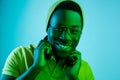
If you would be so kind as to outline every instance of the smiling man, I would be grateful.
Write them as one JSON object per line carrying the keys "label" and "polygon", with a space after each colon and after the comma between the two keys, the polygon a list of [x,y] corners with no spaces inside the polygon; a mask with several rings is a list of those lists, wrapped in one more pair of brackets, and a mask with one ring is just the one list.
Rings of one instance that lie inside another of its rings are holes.
{"label": "smiling man", "polygon": [[82,29],[82,23],[79,22],[82,22],[81,15],[77,12],[70,10],[65,10],[60,9],[60,10],[55,11],[51,18],[49,25],[49,27],[47,31],[48,35],[48,41],[52,44],[54,49],[55,49],[55,53],[60,57],[65,57],[70,55],[72,51],[74,51],[79,41]]}
{"label": "smiling man", "polygon": [[78,44],[82,33],[83,27],[83,16],[81,8],[77,3],[71,0],[61,0],[57,2],[50,8],[50,10],[47,20],[47,30],[46,28],[47,36],[42,40],[41,40],[37,46],[30,45],[30,47],[19,47],[12,51],[8,58],[4,67],[3,70],[1,79],[6,80],[11,80],[15,79],[20,80],[94,80],[94,77],[89,65],[88,64],[87,62],[82,59],[81,58],[81,54],[77,49],[76,51],[76,47]]}

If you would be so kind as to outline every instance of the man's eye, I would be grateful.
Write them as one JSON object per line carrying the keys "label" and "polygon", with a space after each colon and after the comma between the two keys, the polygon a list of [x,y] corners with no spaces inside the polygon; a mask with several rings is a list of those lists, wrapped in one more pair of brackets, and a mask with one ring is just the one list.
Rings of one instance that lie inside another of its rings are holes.
{"label": "man's eye", "polygon": [[60,28],[56,28],[53,30],[60,32],[62,32],[64,30]]}
{"label": "man's eye", "polygon": [[79,30],[73,29],[72,28],[70,32],[73,33],[77,33],[81,31]]}

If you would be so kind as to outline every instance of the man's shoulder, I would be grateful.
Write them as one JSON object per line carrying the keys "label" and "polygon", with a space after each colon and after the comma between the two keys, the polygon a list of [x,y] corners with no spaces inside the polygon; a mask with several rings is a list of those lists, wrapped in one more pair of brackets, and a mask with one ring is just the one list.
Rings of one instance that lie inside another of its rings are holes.
{"label": "man's shoulder", "polygon": [[31,44],[27,46],[21,46],[17,47],[10,53],[9,58],[14,57],[20,58],[25,57],[32,57],[33,55],[34,47],[35,49],[36,45]]}
{"label": "man's shoulder", "polygon": [[90,66],[87,61],[83,60],[82,59],[80,71],[79,74],[79,76],[80,80],[94,80],[94,76]]}
{"label": "man's shoulder", "polygon": [[31,52],[32,51],[33,52],[35,47],[37,46],[35,45],[31,44],[27,46],[21,46],[17,47],[12,51],[13,53],[22,52],[27,52],[25,51]]}
{"label": "man's shoulder", "polygon": [[2,74],[5,74],[10,75],[16,77],[28,69],[28,67],[32,64],[33,60],[33,50],[34,52],[35,45],[30,44],[29,46],[20,46],[14,49],[10,54],[7,59],[5,63],[5,66],[4,66]]}
{"label": "man's shoulder", "polygon": [[82,59],[81,64],[84,65],[88,65],[88,62]]}
{"label": "man's shoulder", "polygon": [[82,60],[81,63],[81,68],[84,69],[90,69],[90,66],[88,62],[84,60]]}

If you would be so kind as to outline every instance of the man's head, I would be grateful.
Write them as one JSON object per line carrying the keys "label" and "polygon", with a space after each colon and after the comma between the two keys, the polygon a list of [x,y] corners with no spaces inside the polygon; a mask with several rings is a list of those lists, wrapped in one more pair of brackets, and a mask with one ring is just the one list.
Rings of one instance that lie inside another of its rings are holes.
{"label": "man's head", "polygon": [[66,57],[72,53],[75,49],[78,44],[82,31],[83,27],[83,18],[82,11],[79,5],[76,3],[72,1],[67,1],[69,0],[65,1],[65,0],[64,1],[58,4],[54,9],[49,18],[47,26],[48,41],[51,43],[54,49],[54,50],[59,57]]}

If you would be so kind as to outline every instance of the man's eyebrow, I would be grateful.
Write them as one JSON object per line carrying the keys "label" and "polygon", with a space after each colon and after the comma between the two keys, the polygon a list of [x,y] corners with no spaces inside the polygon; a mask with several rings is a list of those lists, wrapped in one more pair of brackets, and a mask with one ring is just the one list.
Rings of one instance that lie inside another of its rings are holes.
{"label": "man's eyebrow", "polygon": [[75,28],[79,28],[79,25],[73,25],[70,27]]}
{"label": "man's eyebrow", "polygon": [[[75,28],[79,28],[79,25],[73,25],[69,27]],[[66,27],[66,25],[59,23],[56,24],[56,25],[64,27],[65,25]]]}
{"label": "man's eyebrow", "polygon": [[56,25],[65,27],[64,26],[66,25],[60,24],[62,23],[57,23]]}

